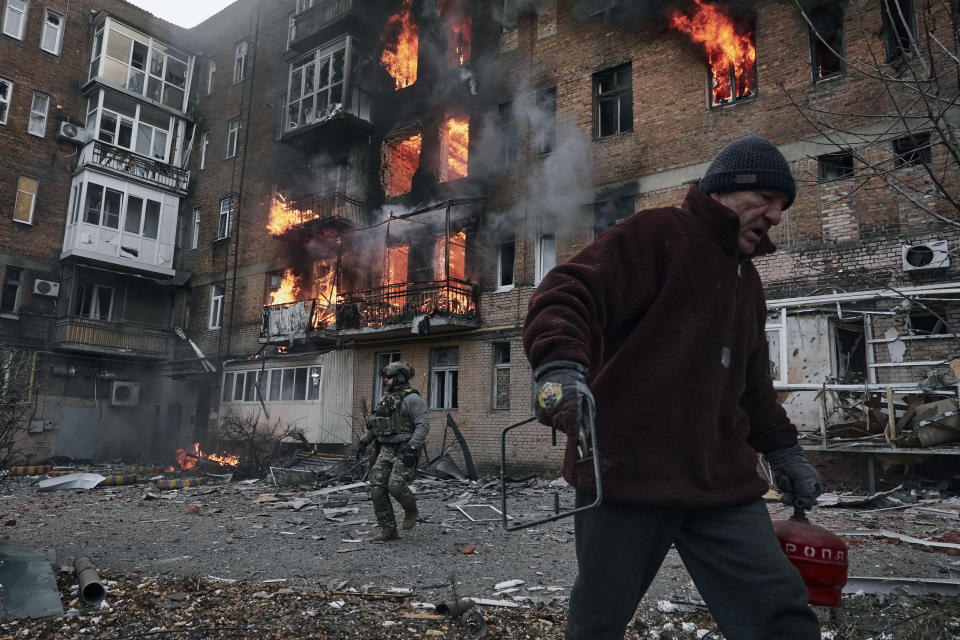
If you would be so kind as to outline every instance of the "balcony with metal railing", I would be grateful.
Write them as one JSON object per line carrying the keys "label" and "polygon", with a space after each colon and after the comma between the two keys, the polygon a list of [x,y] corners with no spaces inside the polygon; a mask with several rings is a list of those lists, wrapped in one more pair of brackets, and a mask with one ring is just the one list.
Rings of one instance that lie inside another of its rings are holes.
{"label": "balcony with metal railing", "polygon": [[[295,198],[279,199],[276,210],[271,212],[271,225],[275,224],[290,232],[308,232],[315,229],[331,227],[341,230],[365,226],[370,207],[365,203],[351,198],[342,192],[328,192],[321,194],[308,194]],[[271,227],[271,232],[282,230]]]}
{"label": "balcony with metal railing", "polygon": [[189,171],[169,164],[136,154],[125,149],[94,140],[91,144],[86,145],[81,152],[80,165],[89,164],[95,165],[123,178],[136,178],[156,187],[164,188],[175,192],[180,195],[186,195],[190,175]]}
{"label": "balcony with metal railing", "polygon": [[339,334],[360,338],[366,333],[379,337],[386,333],[409,333],[413,330],[418,333],[441,332],[479,327],[478,303],[480,291],[479,285],[461,280],[451,279],[443,281],[399,283],[376,288],[346,292],[337,297],[336,329]]}
{"label": "balcony with metal railing", "polygon": [[143,323],[105,320],[78,316],[58,319],[55,326],[54,348],[63,351],[81,352],[153,360],[163,360],[167,358],[173,333],[168,329]]}
{"label": "balcony with metal railing", "polygon": [[294,16],[290,40],[290,48],[296,51],[304,52],[335,35],[349,32],[358,28],[371,31],[375,30],[381,9],[374,0],[315,0],[312,6]]}

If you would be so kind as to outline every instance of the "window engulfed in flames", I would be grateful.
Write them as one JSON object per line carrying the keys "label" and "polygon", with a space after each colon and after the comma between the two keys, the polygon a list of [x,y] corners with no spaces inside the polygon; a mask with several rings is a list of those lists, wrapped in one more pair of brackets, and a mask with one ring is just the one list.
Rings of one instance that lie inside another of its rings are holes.
{"label": "window engulfed in flames", "polygon": [[438,14],[449,27],[449,37],[447,63],[448,68],[454,68],[464,64],[470,60],[472,19],[464,14],[462,3],[458,0],[441,0],[438,4]]}
{"label": "window engulfed in flames", "polygon": [[387,247],[387,262],[385,274],[385,285],[395,285],[407,283],[408,273],[409,245],[400,245],[395,246]]}
{"label": "window engulfed in flames", "polygon": [[282,280],[279,287],[274,291],[270,293],[270,305],[282,304],[297,301],[300,290],[300,276],[295,275],[291,269],[286,269]]}
{"label": "window engulfed in flames", "polygon": [[712,106],[717,106],[754,95],[756,82],[755,64],[756,52],[751,31],[738,32],[737,23],[724,8],[698,0],[694,0],[696,8],[691,16],[677,10],[671,17],[671,27],[689,35],[692,41],[700,45],[705,49],[712,74]]}
{"label": "window engulfed in flames", "polygon": [[337,297],[336,270],[329,260],[319,260],[313,263],[313,292],[316,302],[311,323],[314,329],[323,329],[336,321],[336,301]]}
{"label": "window engulfed in flames", "polygon": [[389,163],[384,168],[384,187],[387,195],[395,195],[407,192],[411,189],[413,176],[419,166],[422,135],[418,133],[404,138],[399,138],[385,142],[385,156]]}
{"label": "window engulfed in flames", "polygon": [[302,210],[290,205],[281,194],[277,194],[274,198],[270,208],[267,229],[270,234],[276,236],[280,235],[297,225],[307,222],[318,217],[317,212],[309,209]]}
{"label": "window engulfed in flames", "polygon": [[443,124],[442,133],[442,139],[446,149],[446,164],[442,172],[442,181],[450,181],[468,176],[469,119],[465,117],[451,117]]}
{"label": "window engulfed in flames", "polygon": [[413,84],[417,78],[417,61],[419,42],[419,35],[418,28],[413,19],[412,8],[412,0],[403,0],[400,10],[388,19],[383,35],[384,48],[380,60],[383,66],[395,81],[395,88],[399,90]]}

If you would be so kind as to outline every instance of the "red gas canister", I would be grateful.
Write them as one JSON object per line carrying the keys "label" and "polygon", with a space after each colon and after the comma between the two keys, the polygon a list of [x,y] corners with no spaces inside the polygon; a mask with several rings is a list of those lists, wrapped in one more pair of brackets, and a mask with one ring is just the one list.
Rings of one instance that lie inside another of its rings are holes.
{"label": "red gas canister", "polygon": [[841,591],[847,580],[848,561],[846,545],[841,538],[827,529],[813,524],[808,521],[802,508],[796,507],[793,516],[784,521],[774,521],[773,526],[782,548],[789,559],[798,569],[808,589],[810,604],[837,606],[841,605]]}

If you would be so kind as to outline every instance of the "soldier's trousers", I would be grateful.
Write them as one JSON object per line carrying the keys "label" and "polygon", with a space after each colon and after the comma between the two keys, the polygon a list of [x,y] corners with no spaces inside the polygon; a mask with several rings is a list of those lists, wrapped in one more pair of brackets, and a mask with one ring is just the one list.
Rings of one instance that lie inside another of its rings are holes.
{"label": "soldier's trousers", "polygon": [[416,510],[416,500],[409,487],[415,476],[416,467],[408,467],[403,464],[400,453],[400,446],[395,449],[393,445],[380,443],[380,451],[371,471],[370,478],[370,494],[378,524],[382,528],[396,528],[396,520],[390,496],[397,500],[406,512]]}

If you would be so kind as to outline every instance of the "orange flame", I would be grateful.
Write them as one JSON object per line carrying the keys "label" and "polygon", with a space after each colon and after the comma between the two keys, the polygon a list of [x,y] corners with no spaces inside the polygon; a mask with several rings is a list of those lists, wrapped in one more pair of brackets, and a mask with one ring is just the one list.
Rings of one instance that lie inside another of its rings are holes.
{"label": "orange flame", "polygon": [[407,282],[408,274],[408,267],[409,245],[400,245],[396,246],[387,247],[387,256],[386,285],[395,285]]}
{"label": "orange flame", "polygon": [[448,24],[450,31],[450,38],[448,48],[448,68],[454,68],[470,61],[472,19],[468,16],[463,15],[463,10],[456,0],[442,0],[438,4],[438,13]]}
{"label": "orange flame", "polygon": [[446,143],[447,156],[446,174],[443,181],[448,181],[466,177],[468,172],[469,119],[465,116],[460,118],[451,117],[444,123],[443,136]]}
{"label": "orange flame", "polygon": [[412,0],[403,0],[400,10],[388,19],[384,34],[384,49],[380,59],[381,63],[387,71],[394,79],[398,90],[413,84],[417,78],[418,32],[418,28],[413,19],[412,8]]}
{"label": "orange flame", "polygon": [[301,210],[291,206],[281,194],[275,194],[270,208],[267,229],[272,235],[278,236],[295,226],[316,218],[318,216],[317,212],[310,210]]}
{"label": "orange flame", "polygon": [[[692,40],[705,48],[713,78],[713,106],[719,105],[732,99],[745,97],[754,94],[754,72],[756,56],[756,51],[752,41],[751,33],[737,33],[734,21],[724,8],[704,3],[700,0],[694,0],[698,10],[690,17],[679,11],[674,12],[671,17],[671,27],[688,34]],[[731,91],[731,74],[736,86]]]}
{"label": "orange flame", "polygon": [[283,279],[278,289],[270,293],[271,300],[270,305],[280,304],[297,301],[297,297],[300,292],[300,276],[296,276],[291,269],[286,269],[284,275]]}
{"label": "orange flame", "polygon": [[178,448],[175,453],[177,462],[182,470],[188,470],[194,467],[200,459],[205,459],[213,461],[225,466],[229,466],[234,467],[239,465],[239,457],[235,455],[225,453],[221,454],[204,454],[200,448],[198,442],[194,444],[193,451],[188,451],[182,448]]}
{"label": "orange flame", "polygon": [[336,271],[324,259],[314,263],[314,277],[313,292],[316,303],[312,320],[312,326],[316,329],[322,329],[335,321],[336,313],[337,288],[335,279]]}
{"label": "orange flame", "polygon": [[[461,231],[449,237],[449,246],[444,236],[437,236],[434,248],[434,263],[435,279],[439,281],[446,280],[449,272],[449,279],[465,281],[466,231]],[[446,265],[447,255],[449,255],[449,265]]]}
{"label": "orange flame", "polygon": [[422,134],[416,134],[406,138],[394,140],[387,143],[387,152],[390,158],[387,183],[385,187],[388,195],[394,195],[406,192],[411,189],[413,176],[419,165],[422,138]]}

